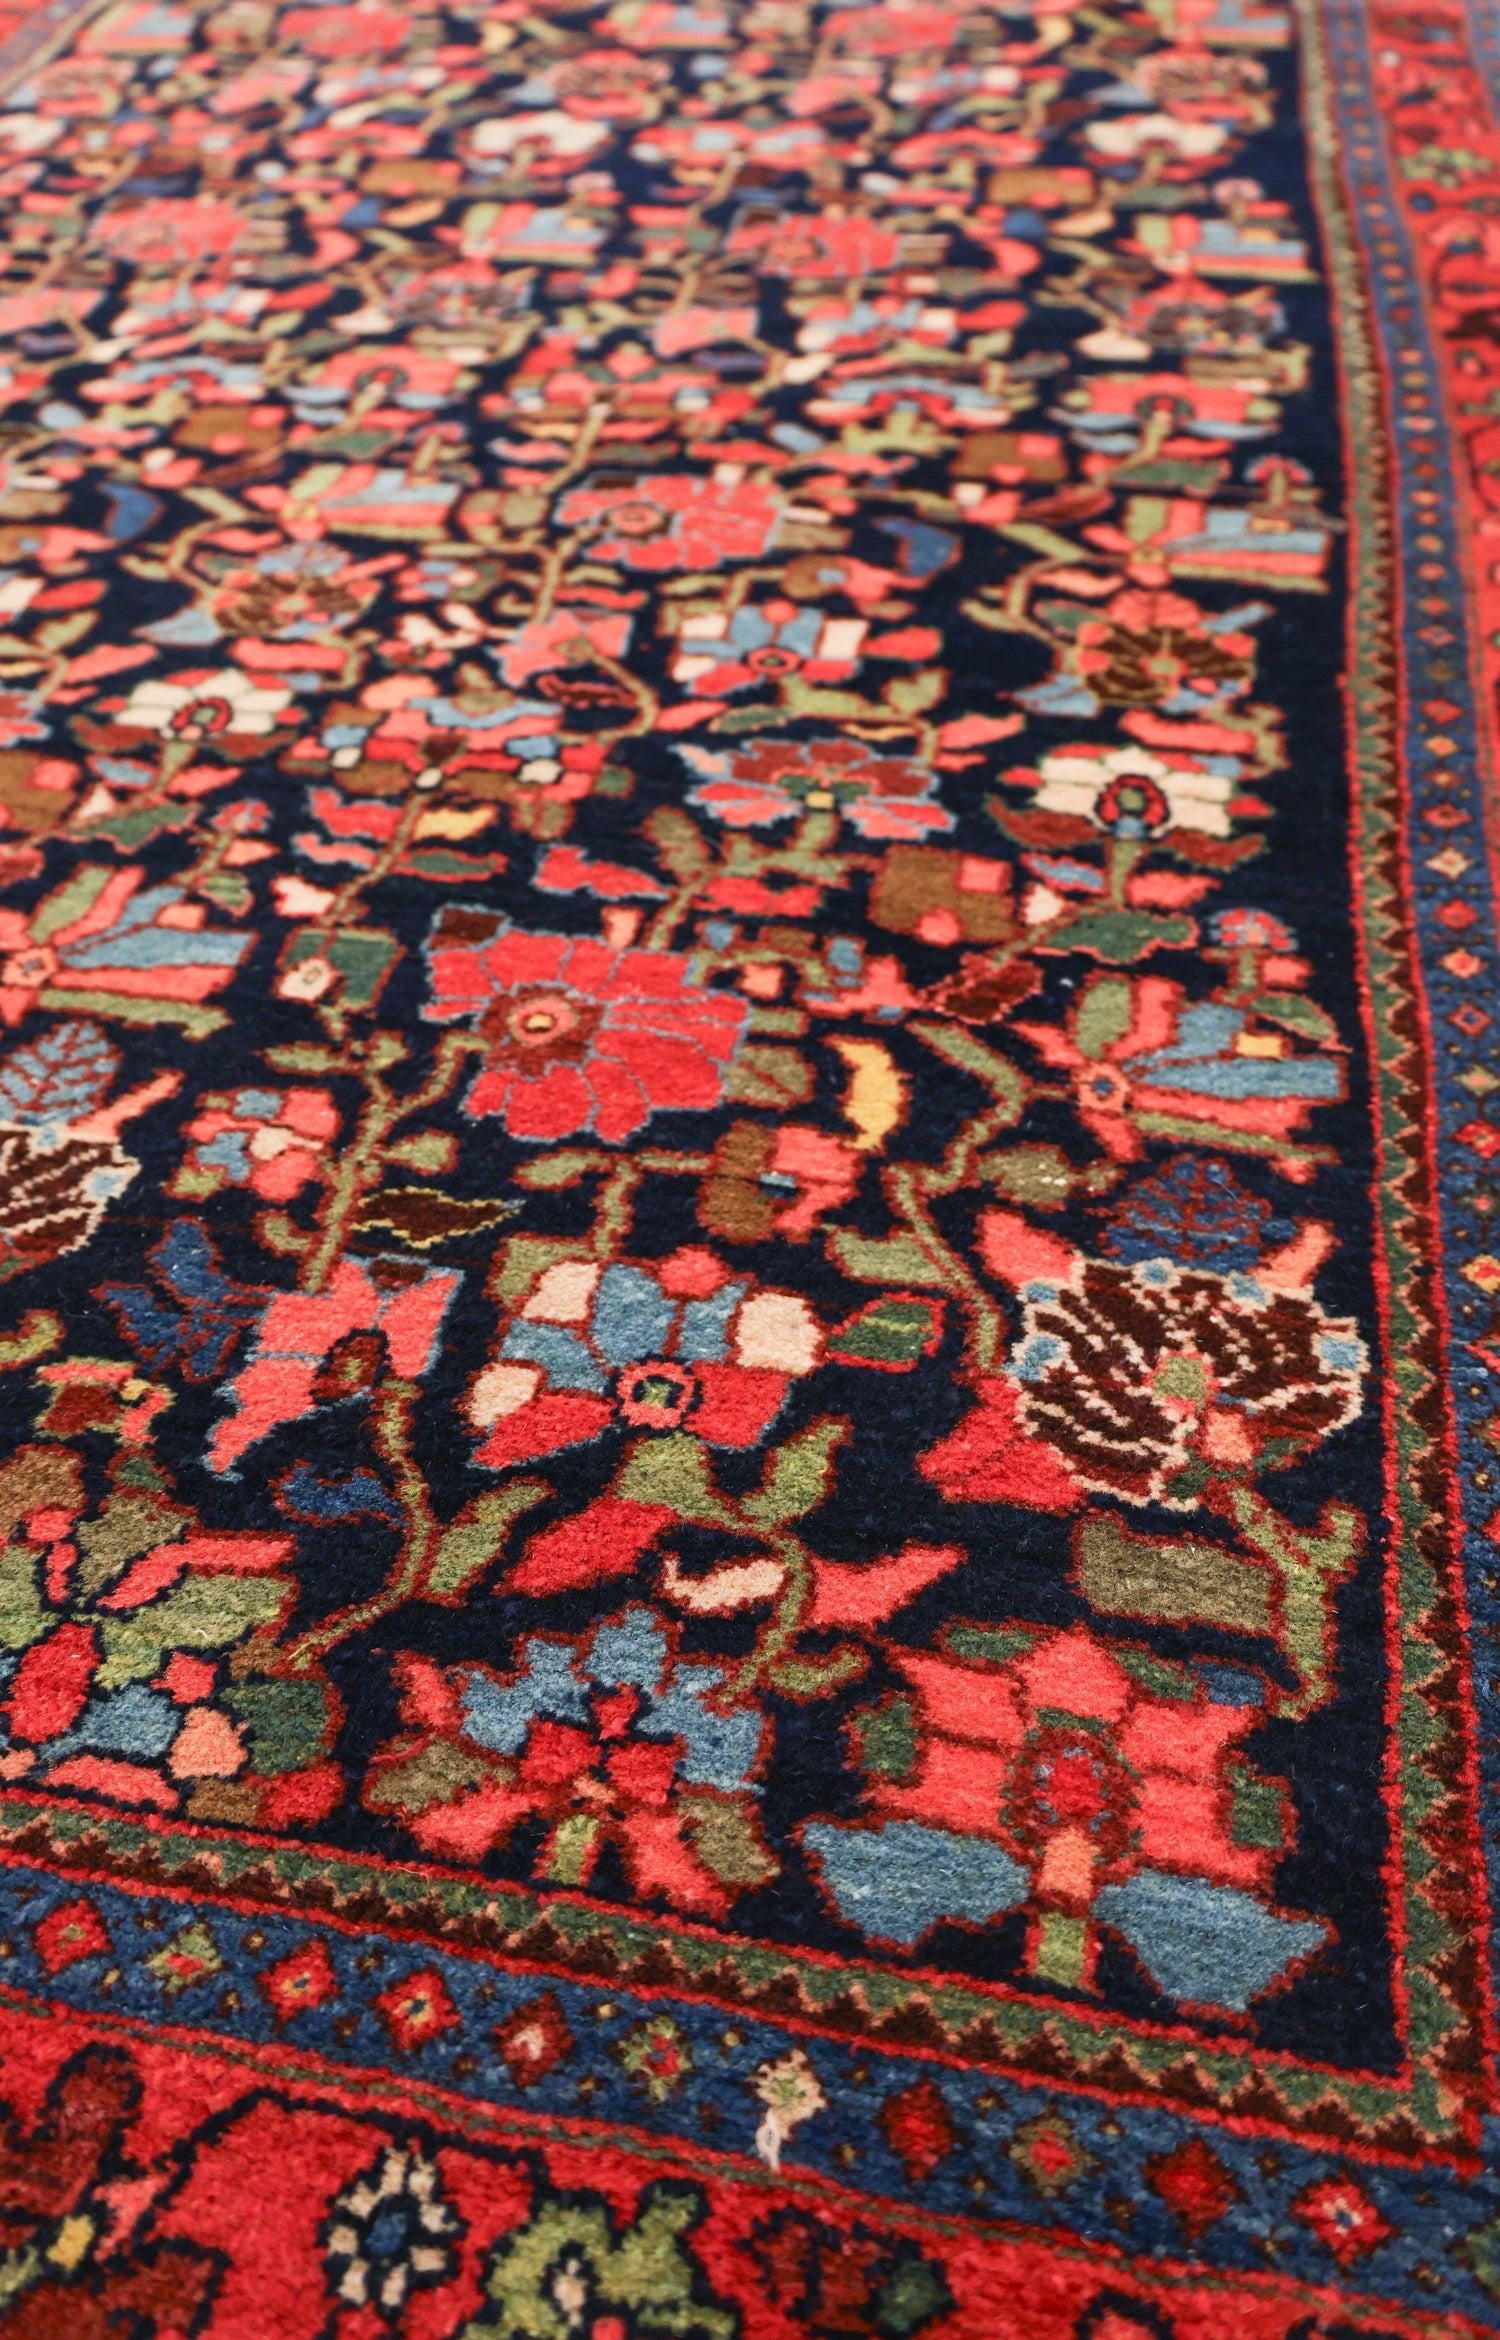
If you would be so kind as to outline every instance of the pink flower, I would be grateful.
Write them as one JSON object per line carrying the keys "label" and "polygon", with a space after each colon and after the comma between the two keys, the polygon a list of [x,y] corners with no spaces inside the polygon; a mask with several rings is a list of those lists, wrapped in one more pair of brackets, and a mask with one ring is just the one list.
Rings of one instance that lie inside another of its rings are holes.
{"label": "pink flower", "polygon": [[777,543],[783,515],[782,501],[773,488],[754,480],[665,473],[640,486],[577,489],[565,499],[558,513],[563,526],[570,528],[591,524],[600,532],[593,547],[597,556],[639,570],[659,571],[719,567],[724,561],[762,558]]}
{"label": "pink flower", "polygon": [[617,951],[597,939],[513,930],[499,913],[454,907],[438,918],[429,946],[433,1002],[425,1014],[439,1022],[472,1015],[488,1045],[487,1061],[464,1102],[471,1116],[502,1116],[511,1136],[545,1142],[591,1128],[600,1138],[616,1142],[636,1134],[656,1110],[710,1110],[722,1101],[726,1074],[749,1018],[749,1004],[738,994],[709,990],[692,981],[686,955],[635,949]]}
{"label": "pink flower", "polygon": [[247,1185],[264,1199],[283,1203],[296,1195],[308,1181],[323,1175],[329,1143],[338,1129],[338,1116],[329,1091],[319,1088],[294,1088],[285,1092],[244,1088],[225,1098],[206,1098],[203,1109],[187,1127],[187,1135],[197,1142],[189,1169],[195,1183],[190,1191],[213,1191],[224,1184]]}
{"label": "pink flower", "polygon": [[284,1423],[301,1420],[318,1405],[354,1395],[374,1384],[386,1367],[402,1379],[418,1380],[433,1362],[443,1318],[461,1279],[457,1271],[421,1268],[409,1260],[379,1258],[367,1261],[342,1260],[320,1293],[276,1292],[260,1316],[248,1362],[223,1388],[235,1409],[214,1428],[206,1459],[214,1473],[230,1473],[247,1449]]}
{"label": "pink flower", "polygon": [[567,606],[542,619],[533,619],[515,630],[499,655],[504,681],[518,687],[536,674],[589,661],[596,650],[614,661],[623,658],[629,646],[632,620],[628,612],[593,611]]}

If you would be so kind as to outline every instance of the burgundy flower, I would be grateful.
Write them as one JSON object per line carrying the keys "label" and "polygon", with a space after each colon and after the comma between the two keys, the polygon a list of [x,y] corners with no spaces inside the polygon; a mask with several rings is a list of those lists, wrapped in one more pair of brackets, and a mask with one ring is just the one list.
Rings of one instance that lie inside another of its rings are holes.
{"label": "burgundy flower", "polygon": [[1205,628],[1205,613],[1182,595],[1129,591],[1118,596],[1107,614],[1088,618],[1078,629],[1077,667],[1098,697],[1107,703],[1143,707],[1155,705],[1182,689],[1212,693],[1218,683],[1246,681],[1253,668],[1253,642],[1240,632],[1211,634]]}
{"label": "burgundy flower", "polygon": [[1220,1475],[1288,1463],[1358,1415],[1367,1356],[1351,1321],[1330,1319],[1306,1294],[1265,1288],[1247,1277],[1173,1268],[1161,1260],[1128,1267],[1085,1260],[1071,1283],[1029,1286],[1021,1340],[1008,1369],[1019,1385],[1018,1414],[1023,1427],[1049,1444],[1083,1485],[1140,1504],[1156,1499],[1181,1510],[1194,1508],[1174,1482],[1193,1467]]}

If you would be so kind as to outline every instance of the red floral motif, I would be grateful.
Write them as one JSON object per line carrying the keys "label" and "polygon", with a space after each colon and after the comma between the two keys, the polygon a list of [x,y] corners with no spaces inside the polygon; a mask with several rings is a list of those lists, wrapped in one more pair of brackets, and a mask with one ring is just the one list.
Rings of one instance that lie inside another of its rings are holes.
{"label": "red floral motif", "polygon": [[[1107,1154],[1119,1161],[1138,1160],[1162,1116],[1202,1123],[1222,1142],[1234,1142],[1229,1133],[1291,1141],[1316,1106],[1336,1100],[1343,1092],[1343,1073],[1335,1055],[1299,1052],[1292,1034],[1297,1027],[1320,1029],[1324,1019],[1282,1002],[1280,1021],[1259,1016],[1253,997],[1194,1011],[1182,985],[1166,977],[1097,975],[1081,988],[1064,1028],[1019,1020],[1013,1028],[1037,1048],[1045,1065],[1071,1074],[1077,1119]],[[1280,1166],[1295,1178],[1307,1175],[1291,1146]],[[1305,965],[1289,961],[1289,969],[1305,978]]]}
{"label": "red floral motif", "polygon": [[906,840],[953,827],[953,816],[933,800],[938,773],[904,756],[878,754],[853,739],[825,739],[795,742],[768,741],[718,754],[695,746],[681,751],[693,769],[705,776],[690,799],[732,829],[753,828],[775,823],[800,810],[841,810],[861,834],[872,839]]}
{"label": "red floral motif", "polygon": [[941,2090],[929,2079],[919,2081],[889,2097],[880,2111],[880,2127],[889,2145],[901,2160],[909,2183],[916,2185],[929,2179],[953,2150],[956,2141],[952,2120]]}
{"label": "red floral motif", "polygon": [[406,1658],[400,1668],[406,1732],[377,1755],[367,1782],[366,1800],[377,1809],[396,1811],[429,1855],[474,1861],[533,1821],[544,1830],[531,1867],[538,1879],[556,1887],[587,1885],[607,1845],[615,1847],[636,1894],[708,1917],[726,1916],[736,1893],[776,1873],[762,1839],[748,1784],[769,1738],[763,1718],[751,1709],[720,1717],[702,1704],[723,1682],[721,1669],[672,1660],[663,1630],[639,1608],[600,1628],[584,1650],[538,1638],[527,1644],[527,1669],[510,1681],[478,1668],[442,1670],[426,1659]]}
{"label": "red floral motif", "polygon": [[242,1090],[223,1100],[209,1097],[184,1133],[195,1142],[191,1179],[179,1173],[178,1190],[199,1196],[224,1183],[247,1185],[266,1201],[288,1202],[310,1182],[325,1175],[331,1142],[339,1128],[339,1116],[327,1089],[297,1088],[285,1091]]}
{"label": "red floral motif", "polygon": [[[471,1384],[466,1410],[475,1429],[486,1433],[475,1459],[493,1469],[546,1454],[614,1428],[663,1433],[684,1430],[712,1445],[742,1448],[758,1443],[782,1409],[794,1380],[804,1377],[822,1360],[825,1334],[806,1301],[795,1293],[761,1290],[704,1247],[690,1245],[655,1263],[569,1259],[541,1271],[502,1329],[497,1358]],[[601,1498],[580,1521],[553,1530],[550,1567],[562,1565],[576,1535],[587,1545],[603,1535],[605,1507],[614,1499]],[[609,1517],[612,1531],[621,1527],[615,1513],[641,1509],[621,1503]]]}
{"label": "red floral motif", "polygon": [[735,994],[710,990],[693,980],[689,959],[671,952],[617,951],[589,938],[522,932],[494,913],[455,910],[440,917],[430,948],[433,1018],[474,1017],[487,1044],[487,1061],[464,1102],[471,1116],[501,1115],[511,1135],[541,1142],[589,1129],[613,1142],[635,1135],[655,1111],[710,1109],[722,1100],[726,1075],[749,1018],[748,1003]]}
{"label": "red floral motif", "polygon": [[109,1954],[112,1945],[109,1934],[98,1912],[87,1899],[81,1897],[58,1906],[36,1925],[33,1936],[35,1948],[48,1974],[55,1975],[83,1959]]}
{"label": "red floral motif", "polygon": [[[1080,1626],[1042,1636],[1018,1632],[1025,1648],[1001,1663],[981,1664],[954,1655],[902,1650],[891,1657],[913,1700],[907,1716],[915,1747],[892,1765],[880,1758],[879,1712],[856,1737],[875,1763],[863,1829],[813,1822],[804,1833],[840,1908],[869,1904],[876,1846],[899,1862],[902,1845],[921,1841],[927,1866],[904,1887],[880,1886],[880,1905],[893,1919],[870,1930],[891,1933],[903,1893],[914,1908],[913,1940],[941,1913],[976,1916],[1023,1903],[1028,1913],[1027,1964],[1033,1974],[1080,1989],[1092,1982],[1100,1919],[1122,1922],[1148,1967],[1177,1975],[1177,1996],[1217,1996],[1232,2006],[1321,1940],[1321,1927],[1264,1914],[1265,1935],[1236,1968],[1237,1952],[1217,1971],[1167,1937],[1165,1957],[1156,1933],[1164,1909],[1217,1909],[1224,1888],[1239,1916],[1270,1897],[1278,1849],[1238,1841],[1229,1758],[1260,1718],[1260,1706],[1217,1703],[1189,1674],[1173,1680],[1166,1696],[1146,1687],[1140,1671]],[[1012,1888],[990,1858],[983,1903],[968,1908],[958,1860],[958,1902],[944,1903],[946,1861],[986,1841],[1006,1854],[1024,1881]]]}
{"label": "red floral motif", "polygon": [[1033,1510],[1075,1510],[1085,1499],[1084,1489],[1055,1448],[1030,1433],[1020,1417],[1017,1385],[999,1373],[974,1378],[978,1405],[965,1415],[953,1433],[919,1456],[919,1467],[949,1501],[1012,1502]]}
{"label": "red floral motif", "polygon": [[1193,2137],[1166,2153],[1147,2159],[1146,2182],[1168,2206],[1192,2245],[1242,2197],[1242,2188],[1218,2155],[1200,2138]]}
{"label": "red floral motif", "polygon": [[379,1996],[375,2003],[396,2046],[404,2053],[414,2053],[429,2042],[459,2024],[461,2020],[445,1985],[434,1969],[411,1974]]}
{"label": "red floral motif", "polygon": [[1302,2220],[1345,2268],[1377,2249],[1394,2231],[1390,2222],[1362,2186],[1349,2177],[1324,2181],[1307,2188],[1292,2205],[1292,2214]]}
{"label": "red floral motif", "polygon": [[575,2040],[555,1994],[548,1991],[520,2006],[503,2024],[496,2026],[492,2035],[515,2085],[524,2091],[541,2081],[573,2052]]}
{"label": "red floral motif", "polygon": [[144,2340],[169,2340],[200,2325],[222,2276],[220,2255],[181,2238],[138,2248],[143,2217],[169,2184],[162,2167],[145,2168],[127,2152],[141,2106],[143,2080],[132,2058],[117,2048],[95,2044],[68,2058],[35,2113],[25,2122],[0,2105],[0,2242],[8,2272],[4,2328],[18,2340],[108,2340],[125,2331]]}
{"label": "red floral motif", "polygon": [[682,474],[658,474],[639,487],[578,489],[564,499],[557,513],[562,527],[595,531],[594,550],[598,558],[618,561],[630,569],[659,572],[677,569],[715,568],[728,560],[757,559],[776,544],[783,517],[782,501],[774,489],[752,479],[725,480]]}
{"label": "red floral motif", "polygon": [[281,2024],[287,2023],[300,2014],[319,2008],[338,1996],[338,1983],[329,1953],[321,1938],[291,1953],[257,1979]]}

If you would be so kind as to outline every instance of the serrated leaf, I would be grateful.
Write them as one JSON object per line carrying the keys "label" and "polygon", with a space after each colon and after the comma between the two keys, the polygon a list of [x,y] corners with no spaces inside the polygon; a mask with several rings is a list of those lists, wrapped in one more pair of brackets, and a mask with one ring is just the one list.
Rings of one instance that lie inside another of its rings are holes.
{"label": "serrated leaf", "polygon": [[812,1068],[798,1051],[787,1047],[751,1042],[741,1048],[732,1066],[726,1088],[727,1097],[735,1103],[781,1110],[806,1103],[813,1093],[815,1078]]}
{"label": "serrated leaf", "polygon": [[1008,1107],[1008,1119],[1018,1119],[1026,1101],[1028,1084],[1023,1074],[1009,1060],[985,1044],[965,1026],[918,1019],[908,1027],[935,1053],[981,1080],[991,1091],[998,1106]]}
{"label": "serrated leaf", "polygon": [[941,1326],[941,1304],[900,1293],[868,1303],[852,1318],[828,1337],[828,1360],[855,1366],[867,1365],[897,1370],[907,1369],[935,1345]]}
{"label": "serrated leaf", "polygon": [[519,1166],[515,1174],[517,1183],[531,1190],[549,1190],[570,1187],[597,1165],[599,1156],[569,1148],[548,1152]]}
{"label": "serrated leaf", "polygon": [[198,885],[202,894],[213,901],[232,915],[237,915],[249,908],[253,899],[252,889],[241,873],[232,871],[221,871],[203,878]]}
{"label": "serrated leaf", "polygon": [[1159,947],[1182,947],[1193,942],[1197,932],[1196,922],[1185,915],[1113,909],[1087,912],[1067,927],[1064,938],[1069,949],[1084,951],[1113,964],[1132,964]]}
{"label": "serrated leaf", "polygon": [[651,813],[645,824],[646,832],[662,861],[680,883],[689,883],[704,875],[712,865],[714,855],[692,818],[675,806],[659,806]]}
{"label": "serrated leaf", "polygon": [[717,1797],[684,1793],[676,1804],[700,1860],[721,1882],[742,1889],[758,1887],[777,1872],[777,1865],[765,1849],[752,1820],[738,1803]]}
{"label": "serrated leaf", "polygon": [[913,674],[895,677],[886,684],[882,692],[882,701],[901,713],[909,715],[920,713],[938,704],[945,694],[948,684],[948,670],[941,668],[929,668]]}
{"label": "serrated leaf", "polygon": [[275,1069],[290,1072],[327,1072],[338,1067],[340,1060],[336,1051],[321,1043],[306,1040],[271,1046],[263,1052],[266,1062]]}
{"label": "serrated leaf", "polygon": [[869,1238],[847,1229],[832,1229],[827,1235],[828,1250],[845,1273],[858,1280],[899,1285],[913,1284],[945,1287],[945,1278],[914,1237],[905,1234],[884,1238]]}
{"label": "serrated leaf", "polygon": [[75,1582],[83,1594],[91,1599],[121,1574],[128,1562],[151,1549],[179,1539],[186,1531],[188,1515],[180,1509],[170,1511],[148,1493],[109,1496],[100,1512],[76,1531],[80,1554]]}
{"label": "serrated leaf", "polygon": [[386,1148],[386,1161],[426,1173],[436,1173],[447,1169],[456,1157],[456,1141],[444,1131],[428,1129],[394,1140]]}
{"label": "serrated leaf", "polygon": [[614,1489],[616,1496],[632,1501],[669,1508],[684,1520],[730,1524],[731,1516],[714,1488],[707,1452],[701,1441],[685,1432],[675,1432],[664,1437],[643,1439],[631,1450]]}
{"label": "serrated leaf", "polygon": [[191,827],[197,816],[196,807],[190,802],[156,804],[88,820],[85,831],[89,838],[104,837],[124,853],[133,853],[160,835]]}
{"label": "serrated leaf", "polygon": [[1257,1011],[1302,1036],[1324,1044],[1337,1039],[1337,1026],[1325,1010],[1301,994],[1272,992],[1258,994],[1253,1002]]}
{"label": "serrated leaf", "polygon": [[478,1497],[442,1535],[428,1567],[425,1589],[431,1598],[449,1599],[463,1592],[503,1551],[513,1519],[554,1492],[546,1481],[525,1478]]}
{"label": "serrated leaf", "polygon": [[848,1423],[839,1417],[825,1417],[784,1443],[773,1454],[760,1488],[743,1500],[742,1510],[760,1527],[771,1529],[806,1514],[823,1501],[834,1479],[834,1451],[848,1433]]}
{"label": "serrated leaf", "polygon": [[123,1620],[109,1619],[102,1628],[106,1654],[96,1677],[100,1689],[115,1688],[157,1672],[169,1652],[181,1649],[221,1649],[256,1627],[274,1622],[293,1589],[285,1578],[192,1573],[168,1595]]}
{"label": "serrated leaf", "polygon": [[1127,979],[1111,977],[1092,981],[1079,1004],[1074,1031],[1075,1041],[1082,1054],[1094,1061],[1103,1058],[1108,1048],[1123,1038],[1130,1028],[1133,1010],[1133,989]]}
{"label": "serrated leaf", "polygon": [[353,1224],[360,1233],[385,1228],[418,1251],[445,1241],[482,1232],[516,1215],[521,1205],[501,1199],[455,1197],[430,1187],[394,1187],[362,1200],[354,1216]]}
{"label": "serrated leaf", "polygon": [[498,1773],[498,1764],[448,1740],[434,1740],[408,1760],[374,1770],[365,1791],[365,1801],[376,1810],[395,1810],[409,1814],[421,1813],[433,1805],[451,1803],[467,1788]]}

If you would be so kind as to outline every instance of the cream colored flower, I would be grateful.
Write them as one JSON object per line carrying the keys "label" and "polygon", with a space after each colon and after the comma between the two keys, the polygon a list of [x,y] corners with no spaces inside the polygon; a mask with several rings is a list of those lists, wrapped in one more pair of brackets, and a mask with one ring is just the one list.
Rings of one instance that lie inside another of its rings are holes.
{"label": "cream colored flower", "polygon": [[119,718],[122,723],[196,741],[227,733],[265,735],[273,730],[292,697],[290,690],[259,684],[238,668],[213,673],[148,679],[137,684]]}
{"label": "cream colored flower", "polygon": [[1222,837],[1232,834],[1227,806],[1237,784],[1232,779],[1194,765],[1176,765],[1142,747],[1126,746],[1100,754],[1063,750],[1043,757],[1039,767],[1043,783],[1035,798],[1037,809],[1082,817],[1119,833],[1154,834],[1171,827]]}
{"label": "cream colored flower", "polygon": [[782,2153],[793,2132],[826,2107],[827,2100],[822,2085],[804,2050],[797,2048],[780,2059],[760,2065],[749,2085],[767,2109],[754,2138],[756,2151],[774,2173],[779,2170]]}

